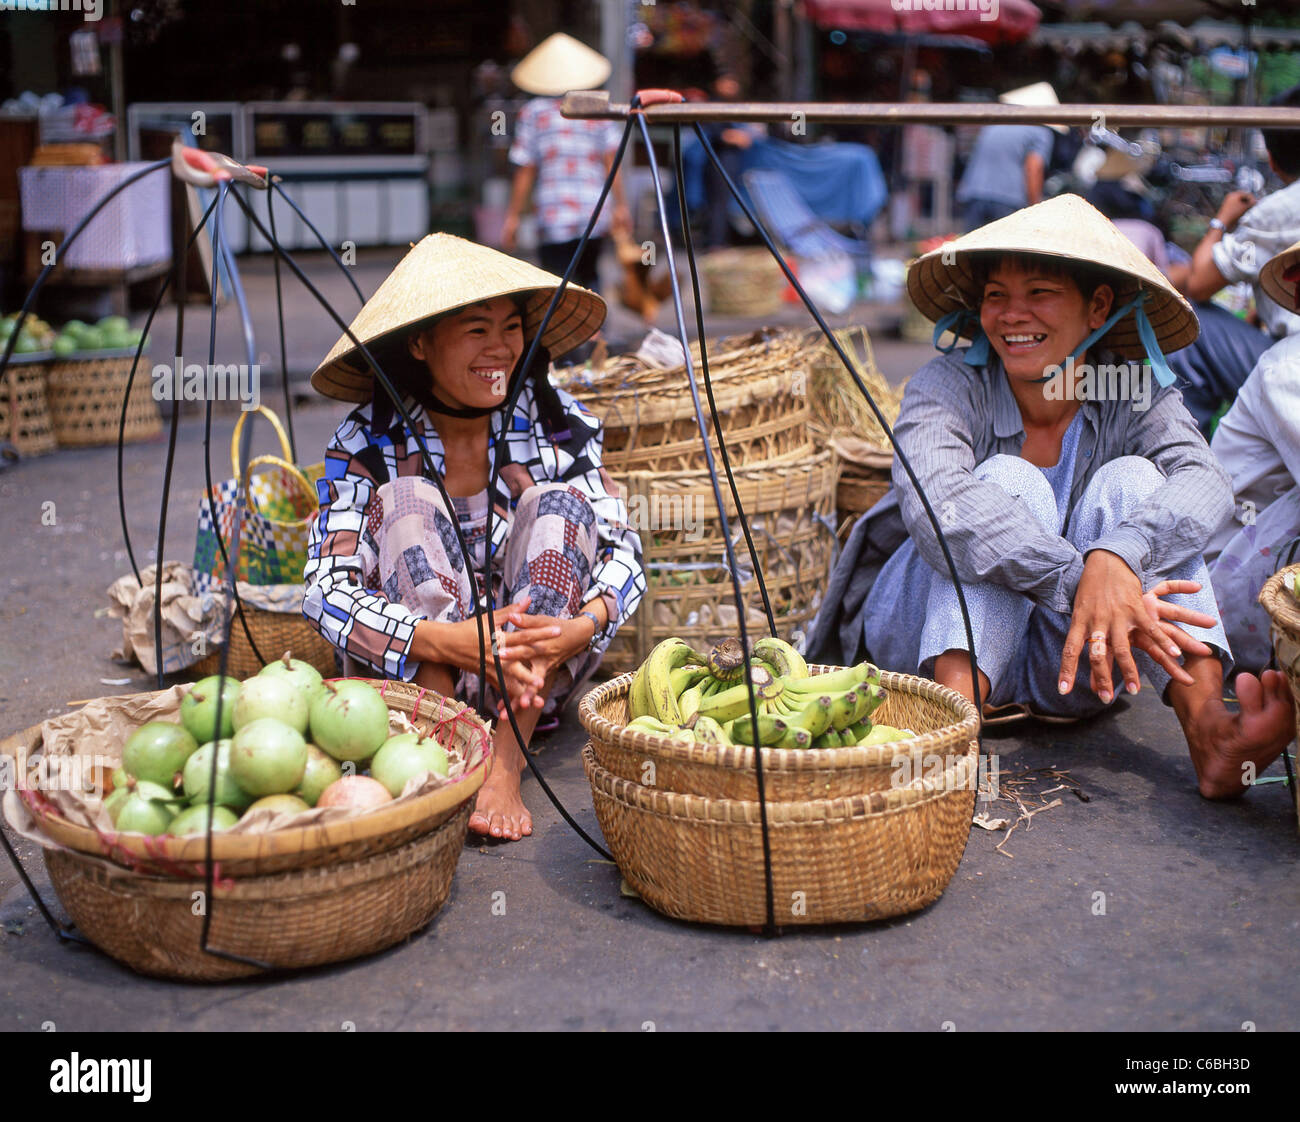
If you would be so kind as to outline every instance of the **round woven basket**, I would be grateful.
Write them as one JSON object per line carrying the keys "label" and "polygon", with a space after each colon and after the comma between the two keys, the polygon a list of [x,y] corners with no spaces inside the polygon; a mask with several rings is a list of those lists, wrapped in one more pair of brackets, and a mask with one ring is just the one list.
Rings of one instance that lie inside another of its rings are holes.
{"label": "round woven basket", "polygon": [[[803,457],[814,451],[808,430],[814,364],[820,353],[820,337],[811,332],[758,332],[749,335],[709,342],[709,379],[725,432],[728,452],[733,465],[761,464],[777,458]],[[571,386],[571,392],[602,421],[604,427],[603,464],[621,483],[633,472],[661,473],[704,469],[706,465],[685,365],[667,369],[648,367],[631,355],[607,361],[593,387]],[[694,368],[706,418],[708,411],[698,345],[693,346]],[[720,458],[717,441],[711,437],[713,455]]]}
{"label": "round woven basket", "polygon": [[[134,351],[128,354],[113,354],[94,357],[57,360],[49,365],[47,377],[47,396],[53,427],[59,444],[67,446],[91,446],[117,443],[122,404],[134,358]],[[148,364],[143,355],[132,388],[127,410],[124,441],[132,442],[149,439],[162,431],[162,422],[151,392]]]}
{"label": "round woven basket", "polygon": [[55,450],[57,445],[46,394],[46,359],[14,354],[0,377],[0,440],[9,441],[23,457],[41,455]]}
{"label": "round woven basket", "polygon": [[[227,674],[241,679],[257,675],[268,661],[274,661],[288,651],[296,658],[309,663],[323,675],[333,678],[338,672],[334,648],[310,624],[300,612],[272,612],[243,604],[242,609],[248,632],[237,614],[231,626]],[[193,674],[199,678],[218,673],[220,652],[218,648],[192,667]],[[262,658],[258,658],[249,642],[249,635]]]}
{"label": "round woven basket", "polygon": [[[469,767],[457,780],[420,797],[392,802],[341,820],[251,834],[213,833],[212,854],[222,876],[260,876],[360,860],[387,852],[429,834],[461,811],[474,797],[491,767],[491,738],[485,725],[467,706],[405,682],[376,682],[390,708],[406,713],[416,726],[437,736],[444,745],[453,744],[468,756]],[[188,879],[204,874],[207,840],[203,835],[181,837],[107,833],[71,822],[56,813],[39,791],[24,788],[18,792],[46,835],[61,845],[138,872]]]}
{"label": "round woven basket", "polygon": [[700,269],[706,290],[707,309],[711,315],[760,316],[772,315],[781,309],[783,294],[788,282],[778,263],[765,247],[723,249],[707,253],[700,260]]}
{"label": "round woven basket", "polygon": [[[1271,622],[1270,632],[1278,667],[1286,675],[1297,711],[1297,722],[1300,723],[1300,603],[1283,582],[1288,574],[1300,574],[1300,563],[1281,569],[1266,581],[1259,596],[1259,602],[1269,615]],[[1295,787],[1292,793],[1296,809],[1297,823],[1300,827],[1300,787]]]}
{"label": "round woven basket", "polygon": [[839,522],[841,540],[845,540],[856,521],[887,494],[892,484],[891,474],[889,468],[873,468],[858,464],[844,462],[836,495],[837,515]]}
{"label": "round woven basket", "polygon": [[[958,865],[969,833],[976,785],[977,751],[973,744],[969,754],[939,777],[919,780],[905,787],[845,798],[767,804],[776,921],[777,926],[839,923],[881,919],[921,909],[939,898]],[[717,924],[755,926],[767,920],[760,805],[753,801],[714,799],[663,791],[623,780],[598,765],[590,743],[583,749],[583,767],[592,786],[596,816],[624,880],[653,908],[675,918]]]}
{"label": "round woven basket", "polygon": [[[641,536],[647,587],[645,598],[631,621],[618,632],[601,662],[606,674],[635,670],[661,640],[676,635],[703,649],[737,631],[738,624],[720,519],[707,470],[671,474],[635,473],[628,477],[628,513]],[[832,452],[823,451],[809,457],[739,468],[733,473],[751,531],[775,618],[792,635],[815,616],[835,549],[834,510],[838,465]],[[748,623],[766,628],[761,597],[725,478],[721,486],[739,568]]]}
{"label": "round woven basket", "polygon": [[[878,723],[911,729],[921,735],[885,745],[810,750],[762,748],[765,797],[769,803],[844,798],[892,790],[924,775],[934,775],[966,757],[979,732],[975,706],[955,691],[918,677],[885,672],[880,677],[888,697],[873,717]],[[614,776],[661,790],[720,799],[757,800],[758,791],[753,747],[679,743],[626,727],[631,675],[623,675],[588,692],[579,705],[579,718],[589,735],[596,763]],[[812,666],[814,675],[837,668]]]}
{"label": "round woven basket", "polygon": [[[448,898],[471,807],[467,801],[432,830],[384,852],[292,872],[230,880],[224,868],[213,889],[209,946],[284,969],[317,966],[375,953],[399,942],[426,926]],[[206,881],[143,875],[81,853],[47,848],[43,855],[54,888],[77,928],[106,953],[142,974],[189,981],[216,981],[258,974],[261,968],[206,953],[200,943],[204,915],[195,913],[195,899],[202,900]]]}

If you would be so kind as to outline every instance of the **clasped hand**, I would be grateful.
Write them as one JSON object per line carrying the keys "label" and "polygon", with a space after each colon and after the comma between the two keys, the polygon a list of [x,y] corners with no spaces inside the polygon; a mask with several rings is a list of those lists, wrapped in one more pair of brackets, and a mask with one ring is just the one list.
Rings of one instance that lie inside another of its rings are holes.
{"label": "clasped hand", "polygon": [[1192,580],[1163,580],[1144,594],[1139,579],[1121,558],[1104,550],[1093,550],[1085,559],[1084,571],[1076,590],[1070,627],[1063,650],[1058,684],[1062,695],[1073,689],[1079,659],[1087,645],[1090,668],[1090,687],[1106,705],[1113,699],[1112,662],[1117,662],[1127,691],[1134,695],[1141,689],[1133,649],[1144,651],[1176,680],[1189,686],[1194,681],[1177,660],[1184,654],[1211,655],[1211,648],[1187,634],[1177,623],[1210,628],[1217,622],[1209,615],[1168,602],[1165,596],[1198,592],[1202,585]]}

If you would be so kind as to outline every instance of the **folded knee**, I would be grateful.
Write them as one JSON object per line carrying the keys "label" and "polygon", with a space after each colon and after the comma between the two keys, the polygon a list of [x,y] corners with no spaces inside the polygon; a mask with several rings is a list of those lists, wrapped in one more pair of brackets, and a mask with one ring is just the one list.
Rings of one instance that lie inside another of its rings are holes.
{"label": "folded knee", "polygon": [[1094,502],[1106,509],[1115,510],[1141,504],[1164,483],[1165,478],[1156,466],[1147,459],[1136,456],[1121,456],[1107,462],[1096,472],[1085,491],[1084,502]]}
{"label": "folded knee", "polygon": [[1056,515],[1056,501],[1049,482],[1040,470],[1021,457],[1004,454],[997,454],[977,465],[974,471],[975,476],[984,481],[994,483],[1012,497],[1021,499],[1036,518],[1045,523],[1054,523]]}

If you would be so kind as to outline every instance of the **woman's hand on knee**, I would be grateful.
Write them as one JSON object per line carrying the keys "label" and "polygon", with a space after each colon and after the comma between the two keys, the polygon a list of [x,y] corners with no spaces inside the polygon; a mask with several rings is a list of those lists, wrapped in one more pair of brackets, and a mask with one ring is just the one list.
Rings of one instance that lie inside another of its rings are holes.
{"label": "woman's hand on knee", "polygon": [[1112,663],[1117,663],[1127,691],[1134,695],[1141,687],[1132,647],[1160,652],[1151,656],[1169,669],[1169,662],[1183,675],[1176,661],[1178,650],[1161,626],[1161,621],[1152,615],[1144,599],[1139,578],[1120,557],[1105,550],[1093,550],[1085,559],[1084,571],[1076,589],[1071,624],[1063,650],[1059,682],[1060,693],[1067,694],[1073,687],[1079,660],[1086,646],[1090,669],[1090,687],[1105,704],[1113,699]]}
{"label": "woman's hand on knee", "polygon": [[1209,656],[1213,654],[1212,648],[1187,634],[1175,624],[1182,623],[1211,629],[1219,622],[1208,614],[1165,600],[1166,596],[1199,592],[1202,586],[1199,582],[1187,580],[1163,580],[1145,593],[1143,599],[1150,617],[1155,620],[1165,638],[1165,645],[1158,644],[1144,632],[1135,636],[1133,642],[1184,684],[1190,684],[1190,677],[1175,660],[1181,655]]}

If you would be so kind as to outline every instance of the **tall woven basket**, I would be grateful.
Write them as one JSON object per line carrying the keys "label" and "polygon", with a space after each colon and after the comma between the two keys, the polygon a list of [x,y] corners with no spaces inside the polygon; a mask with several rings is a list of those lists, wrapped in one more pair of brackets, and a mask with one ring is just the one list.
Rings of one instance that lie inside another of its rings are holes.
{"label": "tall woven basket", "polygon": [[[467,753],[469,769],[453,783],[343,819],[249,834],[216,833],[212,839],[215,885],[209,946],[285,969],[318,965],[372,953],[401,941],[427,924],[447,899],[474,799],[491,765],[491,742],[485,726],[465,706],[403,682],[378,683],[389,706],[407,714],[416,726]],[[204,891],[206,838],[105,834],[60,817],[36,790],[21,789],[15,793],[51,844],[43,849],[52,884],[77,927],[100,948],[141,973],[190,981],[212,981],[257,974],[261,967],[208,955],[199,945],[203,916],[194,914],[194,893]],[[39,725],[4,743],[4,751],[30,753],[42,744]]]}
{"label": "tall woven basket", "polygon": [[41,455],[55,450],[57,445],[46,393],[46,375],[48,356],[13,355],[0,378],[0,440],[8,441],[23,456]]}
{"label": "tall woven basket", "polygon": [[[812,372],[820,350],[819,338],[811,332],[762,332],[709,342],[709,373],[732,465],[748,465],[807,455],[813,451],[809,431]],[[570,386],[571,392],[603,422],[603,465],[621,483],[632,473],[702,470],[706,465],[685,365],[665,369],[648,367],[631,355],[608,360],[591,386]],[[701,405],[709,415],[697,343],[693,348],[695,377],[701,388]],[[716,439],[711,439],[715,458],[720,456]]]}
{"label": "tall woven basket", "polygon": [[[53,426],[59,444],[65,446],[93,446],[117,443],[122,406],[134,358],[132,353],[55,360],[50,364],[47,376],[47,394]],[[162,431],[162,425],[157,405],[153,399],[147,363],[143,355],[128,400],[124,438],[126,442],[148,440]]]}
{"label": "tall woven basket", "polygon": [[780,310],[787,281],[783,272],[770,252],[764,246],[722,249],[708,253],[701,258],[701,272],[705,286],[708,311],[711,315],[768,316]]}
{"label": "tall woven basket", "polygon": [[[1278,668],[1287,676],[1297,713],[1297,726],[1300,727],[1300,602],[1287,586],[1287,581],[1300,573],[1300,563],[1281,569],[1266,581],[1258,599],[1268,613],[1271,623],[1270,632]],[[1300,828],[1300,785],[1291,789],[1296,811],[1298,828]]]}
{"label": "tall woven basket", "polygon": [[[628,511],[642,538],[647,588],[646,596],[630,623],[619,630],[603,661],[605,672],[613,674],[634,670],[661,640],[676,635],[703,649],[734,633],[738,625],[721,524],[707,470],[672,474],[634,473],[628,477]],[[834,522],[838,465],[832,452],[824,451],[810,456],[735,469],[736,483],[751,531],[774,615],[787,639],[811,621],[817,611],[835,547]],[[725,478],[721,482],[749,623],[765,628],[760,592]]]}
{"label": "tall woven basket", "polygon": [[[952,691],[921,679],[889,674],[887,683],[896,718],[905,712],[923,741],[922,766],[915,766],[913,743],[904,741],[872,756],[855,750],[831,750],[825,763],[816,759],[822,750],[806,750],[807,764],[772,749],[763,749],[776,921],[779,926],[876,920],[914,911],[936,901],[955,872],[969,834],[978,776],[977,716],[973,705]],[[745,749],[728,758],[701,752],[667,773],[662,752],[608,720],[624,706],[630,677],[606,684],[597,698],[579,712],[592,738],[582,754],[597,818],[624,880],[652,907],[674,918],[726,925],[759,925],[767,920],[762,831],[753,772],[744,768]],[[619,769],[637,752],[656,765],[637,774],[655,776],[654,787],[622,776],[598,762],[602,756]],[[683,788],[728,790],[739,797],[720,797],[664,788],[667,781]],[[821,781],[836,795],[822,798],[799,798]]]}

